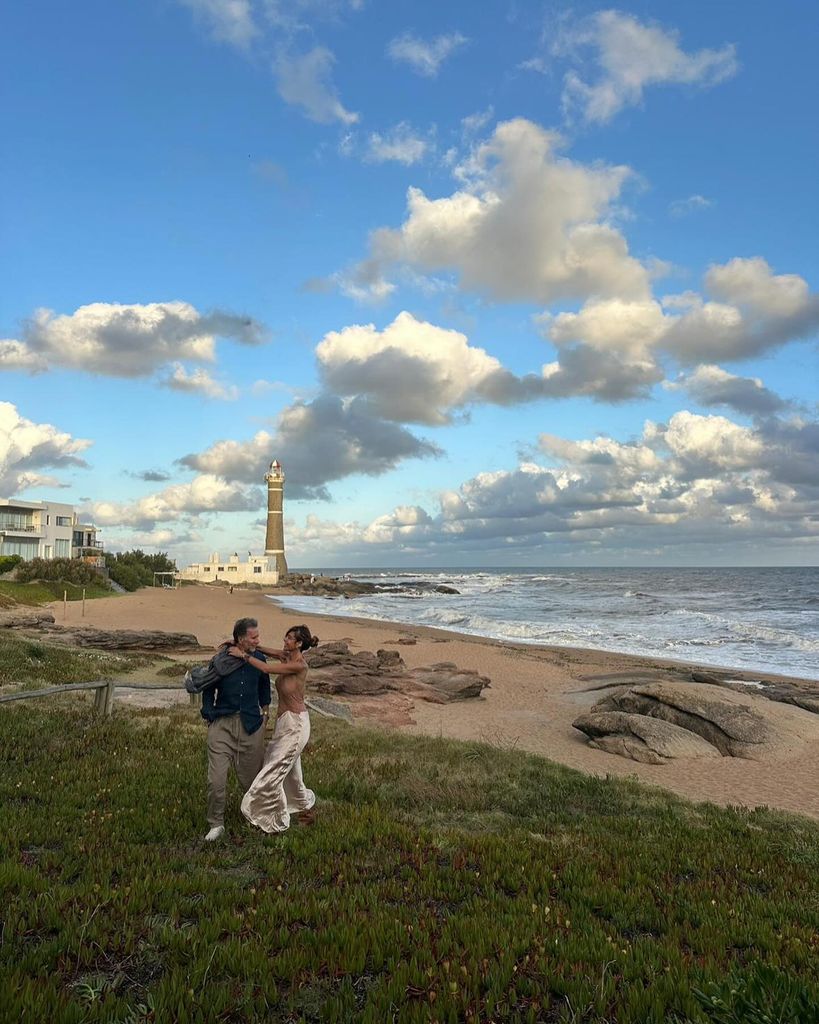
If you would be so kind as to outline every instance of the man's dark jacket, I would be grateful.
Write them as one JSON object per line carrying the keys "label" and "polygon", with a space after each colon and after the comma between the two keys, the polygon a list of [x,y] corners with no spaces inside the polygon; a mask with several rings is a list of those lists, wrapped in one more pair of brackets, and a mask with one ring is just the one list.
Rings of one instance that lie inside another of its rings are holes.
{"label": "man's dark jacket", "polygon": [[[240,659],[227,654],[223,648],[213,658],[214,667],[221,673],[226,672],[216,684],[202,692],[202,717],[210,722],[220,717],[238,714],[247,733],[253,734],[264,723],[259,708],[269,706],[271,699],[270,676]],[[266,661],[265,655],[257,650],[251,654],[255,659]]]}

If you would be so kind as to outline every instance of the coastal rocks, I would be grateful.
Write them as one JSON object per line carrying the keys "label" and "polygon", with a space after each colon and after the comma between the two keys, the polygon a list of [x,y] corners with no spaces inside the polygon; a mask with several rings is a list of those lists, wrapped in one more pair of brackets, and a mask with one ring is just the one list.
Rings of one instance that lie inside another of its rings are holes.
{"label": "coastal rocks", "polygon": [[19,606],[6,610],[0,611],[0,628],[43,628],[55,622],[54,615],[50,612],[25,608]]}
{"label": "coastal rocks", "polygon": [[444,662],[427,667],[408,670],[398,651],[380,649],[375,654],[365,651],[351,654],[347,643],[339,641],[322,645],[304,656],[311,670],[308,683],[310,689],[322,693],[372,697],[392,692],[436,703],[448,703],[452,701],[480,697],[482,690],[491,684],[489,680],[473,671],[459,669],[454,663]]}
{"label": "coastal rocks", "polygon": [[716,756],[732,757],[760,761],[776,761],[794,756],[806,744],[819,742],[819,719],[801,708],[772,702],[761,696],[734,692],[721,685],[687,682],[655,682],[624,687],[596,702],[589,711],[575,720],[573,726],[590,738],[590,745],[642,762],[660,764],[670,758]]}
{"label": "coastal rocks", "polygon": [[417,594],[428,593],[438,593],[446,595],[456,595],[460,593],[457,589],[445,584],[434,584],[426,580],[409,579],[396,582],[386,580],[377,584],[345,577],[336,577],[311,574],[291,573],[280,578],[279,588],[292,593],[332,598],[348,598],[377,593]]}
{"label": "coastal rocks", "polygon": [[589,736],[589,746],[645,763],[662,764],[671,758],[688,757],[720,757],[719,752],[714,746],[694,733],[669,722],[639,714],[612,711],[583,714],[573,722],[573,727]]}
{"label": "coastal rocks", "polygon": [[52,638],[61,643],[119,652],[130,650],[150,651],[169,650],[174,651],[201,650],[197,637],[192,634],[151,630],[105,630],[88,627],[68,628],[54,626],[46,629]]}

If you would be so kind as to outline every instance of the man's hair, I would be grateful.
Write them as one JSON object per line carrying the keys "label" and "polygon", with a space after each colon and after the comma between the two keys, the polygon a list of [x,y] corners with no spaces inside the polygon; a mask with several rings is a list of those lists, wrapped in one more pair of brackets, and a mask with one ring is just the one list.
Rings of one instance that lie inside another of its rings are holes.
{"label": "man's hair", "polygon": [[250,629],[258,628],[258,621],[254,618],[247,617],[238,619],[233,628],[233,639],[236,644]]}

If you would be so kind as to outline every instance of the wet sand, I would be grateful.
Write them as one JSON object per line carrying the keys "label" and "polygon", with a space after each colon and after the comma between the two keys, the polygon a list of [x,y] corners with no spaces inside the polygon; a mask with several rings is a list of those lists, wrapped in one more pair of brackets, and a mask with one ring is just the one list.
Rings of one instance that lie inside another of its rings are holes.
{"label": "wet sand", "polygon": [[[416,700],[410,714],[415,723],[401,727],[406,732],[473,740],[533,752],[589,774],[637,777],[642,782],[661,786],[687,798],[725,805],[768,806],[819,818],[819,740],[810,741],[789,760],[759,762],[725,757],[720,760],[677,759],[662,765],[642,764],[589,747],[585,738],[570,723],[602,694],[588,690],[607,681],[590,679],[623,672],[659,674],[680,663],[591,650],[514,644],[465,636],[443,630],[349,618],[335,618],[330,614],[307,618],[307,624],[322,642],[345,639],[353,650],[397,649],[410,669],[447,660],[490,677],[491,686],[481,699],[438,705]],[[79,602],[69,604],[64,619],[62,602],[51,606],[58,624],[118,629],[153,629],[194,633],[201,644],[210,648],[228,636],[234,620],[244,615],[259,618],[263,643],[276,646],[289,626],[306,620],[303,613],[290,611],[258,591],[236,590],[231,595],[226,588],[185,587],[174,590],[144,589],[132,594],[86,602],[84,619]],[[761,679],[759,674],[738,671],[729,673],[732,678]],[[397,646],[398,639],[415,639],[415,644]],[[793,714],[815,717],[809,712],[793,708]],[[286,606],[286,594],[275,595]],[[117,697],[128,702],[126,690]],[[764,679],[787,678],[768,675]]]}

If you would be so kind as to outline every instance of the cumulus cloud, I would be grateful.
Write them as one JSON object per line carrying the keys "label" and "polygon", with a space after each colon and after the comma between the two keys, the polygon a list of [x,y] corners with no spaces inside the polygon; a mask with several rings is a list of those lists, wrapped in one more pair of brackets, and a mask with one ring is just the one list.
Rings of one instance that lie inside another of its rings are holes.
{"label": "cumulus cloud", "polygon": [[648,269],[630,254],[624,237],[607,219],[631,172],[625,167],[579,164],[559,155],[561,137],[521,118],[499,124],[490,139],[476,148],[471,156],[452,170],[461,187],[447,198],[429,199],[419,188],[409,188],[407,218],[399,229],[382,228],[372,234],[370,264],[383,276],[391,265],[404,264],[424,272],[451,270],[459,276],[460,286],[498,300],[548,303],[560,299],[618,296],[625,299],[646,298],[650,292]]}
{"label": "cumulus cloud", "polygon": [[371,163],[397,162],[409,166],[422,160],[429,146],[425,140],[413,133],[409,123],[401,122],[385,134],[374,132],[369,135],[364,159]]}
{"label": "cumulus cloud", "polygon": [[264,496],[260,487],[243,487],[211,474],[202,474],[190,482],[172,485],[157,493],[148,495],[128,503],[100,502],[92,503],[90,507],[94,521],[99,525],[109,525],[131,527],[142,530],[152,530],[155,524],[176,521],[207,513],[255,510],[263,506]]}
{"label": "cumulus cloud", "polygon": [[171,479],[171,474],[163,470],[150,469],[138,471],[126,471],[126,475],[147,482],[165,482]]}
{"label": "cumulus cloud", "polygon": [[181,363],[174,363],[171,374],[160,382],[161,386],[181,392],[199,394],[209,398],[224,400],[234,400],[238,398],[239,390],[236,386],[223,384],[216,380],[203,368],[198,368],[189,373]]}
{"label": "cumulus cloud", "polygon": [[676,380],[665,385],[672,390],[683,389],[701,405],[712,406],[728,406],[739,412],[754,416],[769,415],[780,411],[787,407],[787,403],[775,393],[765,387],[759,378],[749,378],[733,375],[715,365],[702,364],[688,375],[683,374]]}
{"label": "cumulus cloud", "polygon": [[193,11],[194,15],[206,28],[215,39],[229,44],[241,49],[246,49],[260,33],[254,18],[251,0],[181,0],[182,5]]}
{"label": "cumulus cloud", "polygon": [[309,119],[322,124],[330,124],[336,122],[347,125],[357,123],[359,115],[346,109],[341,102],[332,80],[332,71],[336,58],[326,47],[317,46],[302,55],[281,53],[275,61],[273,69],[277,80],[279,94],[286,102],[299,108]]}
{"label": "cumulus cloud", "polygon": [[41,372],[47,369],[47,362],[43,356],[31,350],[25,342],[9,339],[0,340],[0,370],[15,371],[25,371],[31,373]]}
{"label": "cumulus cloud", "polygon": [[667,308],[681,312],[672,319],[661,345],[683,364],[748,358],[807,335],[819,326],[819,295],[810,292],[806,280],[795,274],[775,275],[765,259],[756,258],[735,258],[725,264],[711,267],[705,275],[705,289],[714,299],[705,300],[700,296],[691,293],[664,301]]}
{"label": "cumulus cloud", "polygon": [[140,305],[97,303],[81,306],[71,315],[58,315],[48,309],[40,309],[24,324],[21,341],[0,344],[0,369],[16,369],[22,357],[31,360],[37,368],[60,367],[98,374],[129,378],[146,376],[175,359],[187,359],[198,362],[214,361],[216,339],[221,337],[249,345],[258,345],[267,339],[264,326],[250,318],[221,311],[203,314],[184,301]]}
{"label": "cumulus cloud", "polygon": [[36,423],[21,416],[15,404],[0,401],[0,493],[10,495],[31,487],[40,485],[63,486],[58,480],[51,476],[45,476],[38,471],[46,468],[88,467],[82,454],[93,444],[90,440],[78,439],[48,423]]}
{"label": "cumulus cloud", "polygon": [[594,50],[598,73],[596,80],[589,82],[573,69],[564,78],[563,104],[568,113],[577,110],[587,122],[605,123],[625,107],[640,104],[647,86],[666,84],[687,84],[709,87],[732,77],[738,70],[735,46],[727,43],[718,49],[703,49],[689,54],[680,48],[678,33],[640,22],[635,16],[612,10],[597,13],[564,32],[556,43],[555,52],[576,57],[586,48]]}
{"label": "cumulus cloud", "polygon": [[216,475],[229,481],[254,482],[262,479],[272,458],[279,458],[287,474],[287,493],[289,498],[329,498],[328,483],[355,474],[378,476],[392,469],[405,459],[437,456],[441,453],[435,445],[414,435],[404,427],[382,419],[365,399],[357,398],[346,402],[334,395],[321,395],[311,402],[295,402],[279,415],[275,433],[260,431],[248,442],[229,440],[218,442],[203,452],[188,454],[179,460],[181,464],[200,472]]}
{"label": "cumulus cloud", "polygon": [[419,75],[432,78],[437,75],[443,62],[453,53],[467,43],[467,38],[458,32],[441,35],[429,40],[424,40],[409,32],[391,40],[386,51],[394,61],[406,63]]}
{"label": "cumulus cloud", "polygon": [[679,544],[699,544],[703,549],[784,540],[819,540],[819,483],[814,472],[819,445],[819,423],[773,417],[749,429],[722,416],[702,416],[681,410],[666,423],[646,423],[641,437],[625,442],[606,437],[572,440],[549,434],[540,435],[539,448],[545,464],[526,461],[513,470],[482,473],[441,494],[434,515],[419,506],[400,507],[366,524],[345,523],[342,527],[313,518],[305,530],[290,530],[291,541],[308,550],[320,546],[375,559],[374,547],[396,552],[453,553],[460,551],[505,552],[539,549],[544,556],[584,546],[602,552],[651,547],[673,553]]}

